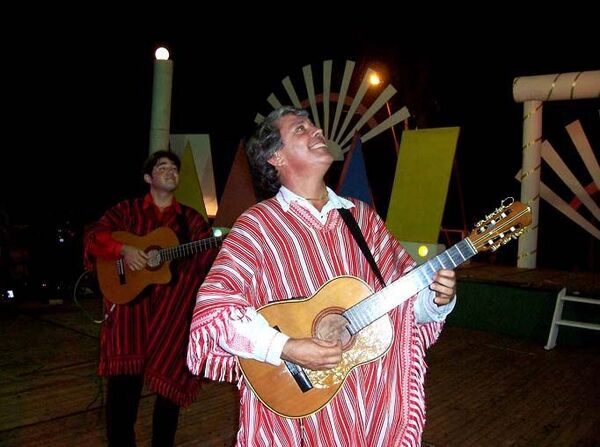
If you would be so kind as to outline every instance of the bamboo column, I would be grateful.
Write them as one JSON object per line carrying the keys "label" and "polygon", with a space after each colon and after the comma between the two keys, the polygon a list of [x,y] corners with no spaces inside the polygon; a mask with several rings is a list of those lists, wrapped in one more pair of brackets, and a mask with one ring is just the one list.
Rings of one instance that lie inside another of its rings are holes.
{"label": "bamboo column", "polygon": [[169,146],[171,103],[172,80],[173,70],[173,61],[169,59],[169,52],[165,47],[159,47],[155,53],[153,87],[152,98],[151,121],[150,131],[149,154],[161,150],[168,150]]}

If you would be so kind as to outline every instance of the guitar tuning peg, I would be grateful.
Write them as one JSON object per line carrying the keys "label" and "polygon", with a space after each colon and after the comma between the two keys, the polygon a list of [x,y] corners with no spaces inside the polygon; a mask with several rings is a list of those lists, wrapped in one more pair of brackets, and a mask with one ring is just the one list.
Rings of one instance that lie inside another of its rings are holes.
{"label": "guitar tuning peg", "polygon": [[515,201],[513,197],[509,196],[501,201],[501,207],[504,208],[512,205]]}

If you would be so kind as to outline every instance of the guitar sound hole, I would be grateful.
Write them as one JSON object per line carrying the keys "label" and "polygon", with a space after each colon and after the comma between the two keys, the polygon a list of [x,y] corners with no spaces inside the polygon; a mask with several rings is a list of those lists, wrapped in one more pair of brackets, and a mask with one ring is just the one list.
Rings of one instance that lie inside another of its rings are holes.
{"label": "guitar sound hole", "polygon": [[147,262],[147,268],[151,270],[158,268],[161,264],[160,254],[159,250],[155,249],[151,249],[145,252],[149,255],[149,258]]}
{"label": "guitar sound hole", "polygon": [[348,320],[338,312],[345,310],[329,309],[320,314],[315,321],[313,328],[314,337],[319,339],[332,341],[341,340],[343,349],[346,350],[351,344],[352,340],[352,336],[347,328],[349,324]]}

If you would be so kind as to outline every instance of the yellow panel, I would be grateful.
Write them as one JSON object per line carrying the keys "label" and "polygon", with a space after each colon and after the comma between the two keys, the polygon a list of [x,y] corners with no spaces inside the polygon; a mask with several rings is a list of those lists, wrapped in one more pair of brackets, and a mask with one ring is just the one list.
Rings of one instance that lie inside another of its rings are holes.
{"label": "yellow panel", "polygon": [[396,172],[386,220],[387,226],[398,240],[432,243],[437,243],[443,215],[459,131],[458,127],[415,130],[407,130],[403,132],[397,164]]}
{"label": "yellow panel", "polygon": [[217,213],[218,207],[215,184],[210,143],[210,139],[208,134],[170,134],[170,149],[182,158],[188,143],[190,146],[203,196],[204,206],[209,217],[214,217]]}
{"label": "yellow panel", "polygon": [[204,203],[202,191],[199,181],[191,148],[189,141],[184,150],[180,172],[180,183],[175,195],[179,202],[195,209],[203,215],[208,222],[208,218]]}

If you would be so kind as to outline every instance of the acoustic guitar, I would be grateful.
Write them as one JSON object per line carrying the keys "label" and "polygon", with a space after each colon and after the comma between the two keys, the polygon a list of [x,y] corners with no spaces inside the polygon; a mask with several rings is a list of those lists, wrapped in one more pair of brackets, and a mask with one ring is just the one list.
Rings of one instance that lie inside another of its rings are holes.
{"label": "acoustic guitar", "polygon": [[394,336],[391,321],[387,313],[432,283],[434,274],[441,269],[453,269],[479,252],[496,249],[522,234],[531,222],[531,208],[509,198],[503,201],[500,207],[480,221],[465,239],[433,258],[376,293],[361,279],[350,276],[341,276],[328,281],[312,297],[273,302],[257,310],[271,325],[292,338],[340,339],[343,347],[342,361],[330,370],[314,371],[286,361],[278,367],[251,359],[237,359],[248,384],[260,401],[272,411],[284,417],[293,418],[305,417],[322,409],[340,390],[347,376],[352,369],[373,361],[384,355],[390,347]]}
{"label": "acoustic guitar", "polygon": [[146,268],[139,271],[133,271],[127,268],[123,258],[115,260],[96,259],[96,265],[97,277],[101,291],[105,298],[115,304],[126,304],[140,294],[147,286],[155,284],[167,284],[171,279],[170,262],[175,259],[210,249],[220,247],[224,236],[211,237],[179,245],[178,237],[173,230],[167,227],[161,227],[143,236],[138,236],[125,231],[118,231],[111,234],[115,240],[144,250],[150,256]]}

